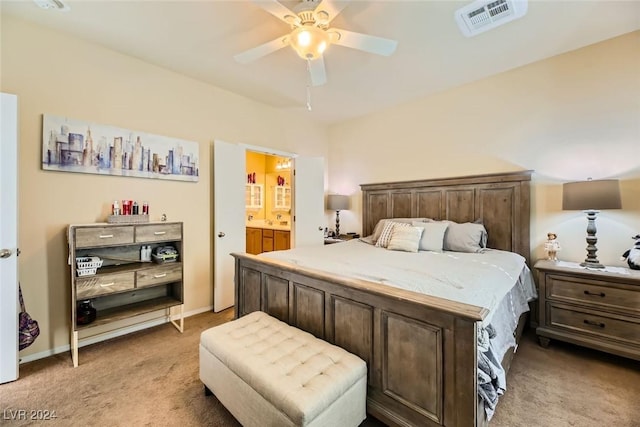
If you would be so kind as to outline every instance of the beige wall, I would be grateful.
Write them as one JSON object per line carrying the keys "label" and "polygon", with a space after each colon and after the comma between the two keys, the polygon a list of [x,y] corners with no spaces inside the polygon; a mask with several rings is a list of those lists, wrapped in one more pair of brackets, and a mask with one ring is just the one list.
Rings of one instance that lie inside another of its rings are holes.
{"label": "beige wall", "polygon": [[[2,15],[1,25],[1,91],[19,95],[19,242],[22,253],[19,259],[19,274],[28,310],[41,325],[41,335],[32,346],[21,353],[22,357],[63,347],[69,344],[70,301],[65,230],[68,224],[104,221],[113,199],[149,200],[152,221],[165,212],[169,220],[184,222],[185,256],[185,308],[187,312],[205,309],[212,305],[211,241],[201,237],[210,233],[212,220],[211,147],[214,138],[266,147],[304,155],[327,157],[327,139],[324,129],[306,121],[304,116],[291,120],[292,111],[285,113],[231,93],[92,44]],[[62,116],[199,142],[200,178],[199,183],[43,171],[41,167],[42,113]]]}
{"label": "beige wall", "polygon": [[640,232],[640,54],[640,32],[634,32],[611,40],[529,65],[404,105],[330,127],[329,192],[352,194],[352,210],[340,212],[341,231],[361,231],[361,214],[359,184],[414,179],[456,176],[527,169],[534,170],[532,197],[532,225],[531,232],[533,259],[544,256],[542,245],[548,231],[555,231],[562,246],[559,259],[581,261],[586,257],[586,218],[584,213],[561,211],[562,182],[589,178],[621,178],[623,211],[603,211],[597,219],[599,260],[611,265],[621,265],[620,256],[633,242],[630,237]]}

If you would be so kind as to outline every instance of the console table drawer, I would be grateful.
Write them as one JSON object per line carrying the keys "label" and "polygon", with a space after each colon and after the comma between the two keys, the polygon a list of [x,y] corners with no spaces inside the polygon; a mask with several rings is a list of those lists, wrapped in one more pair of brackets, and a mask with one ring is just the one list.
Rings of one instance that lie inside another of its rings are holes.
{"label": "console table drawer", "polygon": [[182,240],[182,228],[181,224],[161,224],[159,225],[140,225],[136,226],[135,235],[135,242],[152,242],[159,241]]}
{"label": "console table drawer", "polygon": [[168,283],[182,280],[182,263],[173,263],[159,266],[152,269],[141,270],[136,272],[136,287],[140,288],[164,283]]}
{"label": "console table drawer", "polygon": [[78,300],[87,299],[102,295],[134,289],[134,272],[123,272],[121,273],[107,274],[76,279],[76,299]]}
{"label": "console table drawer", "polygon": [[75,231],[75,244],[76,248],[95,247],[127,244],[134,242],[134,227],[130,226],[118,226],[116,227],[98,227],[76,228]]}
{"label": "console table drawer", "polygon": [[547,275],[546,282],[547,298],[557,301],[561,301],[584,304],[595,307],[610,308],[640,312],[640,289],[637,291],[628,290],[614,287],[610,285],[606,286],[594,281],[582,279],[577,279],[560,275]]}
{"label": "console table drawer", "polygon": [[589,310],[581,310],[574,307],[562,306],[554,304],[547,304],[547,311],[548,323],[551,327],[560,328],[604,338],[627,342],[640,345],[640,320],[630,318],[626,319],[622,316],[614,318],[601,313]]}

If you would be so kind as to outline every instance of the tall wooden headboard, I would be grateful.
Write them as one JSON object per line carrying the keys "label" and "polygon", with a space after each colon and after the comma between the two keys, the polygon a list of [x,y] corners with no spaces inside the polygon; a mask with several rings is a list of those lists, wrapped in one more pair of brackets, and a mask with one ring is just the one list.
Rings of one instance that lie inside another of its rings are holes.
{"label": "tall wooden headboard", "polygon": [[370,235],[379,220],[385,218],[412,218],[425,217],[435,219],[446,219],[462,223],[481,220],[488,232],[488,247],[520,253],[530,265],[530,183],[532,170],[515,172],[446,178],[372,184],[361,184],[363,198],[363,236]]}

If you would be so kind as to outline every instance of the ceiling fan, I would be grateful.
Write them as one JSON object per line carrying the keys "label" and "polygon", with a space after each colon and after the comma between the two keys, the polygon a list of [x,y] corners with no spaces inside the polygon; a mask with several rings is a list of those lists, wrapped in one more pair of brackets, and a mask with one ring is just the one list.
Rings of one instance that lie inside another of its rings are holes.
{"label": "ceiling fan", "polygon": [[338,1],[328,0],[303,0],[291,10],[276,0],[251,0],[258,6],[291,26],[292,31],[273,40],[245,51],[234,56],[235,60],[244,64],[248,63],[287,46],[291,46],[301,58],[307,61],[311,84],[316,87],[327,82],[323,53],[329,45],[334,44],[386,56],[391,55],[396,49],[397,41],[335,28],[330,28],[329,24],[348,4],[347,0]]}

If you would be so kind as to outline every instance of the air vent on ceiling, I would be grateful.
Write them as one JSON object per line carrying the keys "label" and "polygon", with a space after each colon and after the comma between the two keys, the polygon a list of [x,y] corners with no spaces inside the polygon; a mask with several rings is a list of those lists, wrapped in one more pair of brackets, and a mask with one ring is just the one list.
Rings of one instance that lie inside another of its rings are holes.
{"label": "air vent on ceiling", "polygon": [[477,0],[472,3],[456,10],[454,15],[460,29],[466,37],[470,37],[511,21],[526,15],[528,4],[527,0]]}

